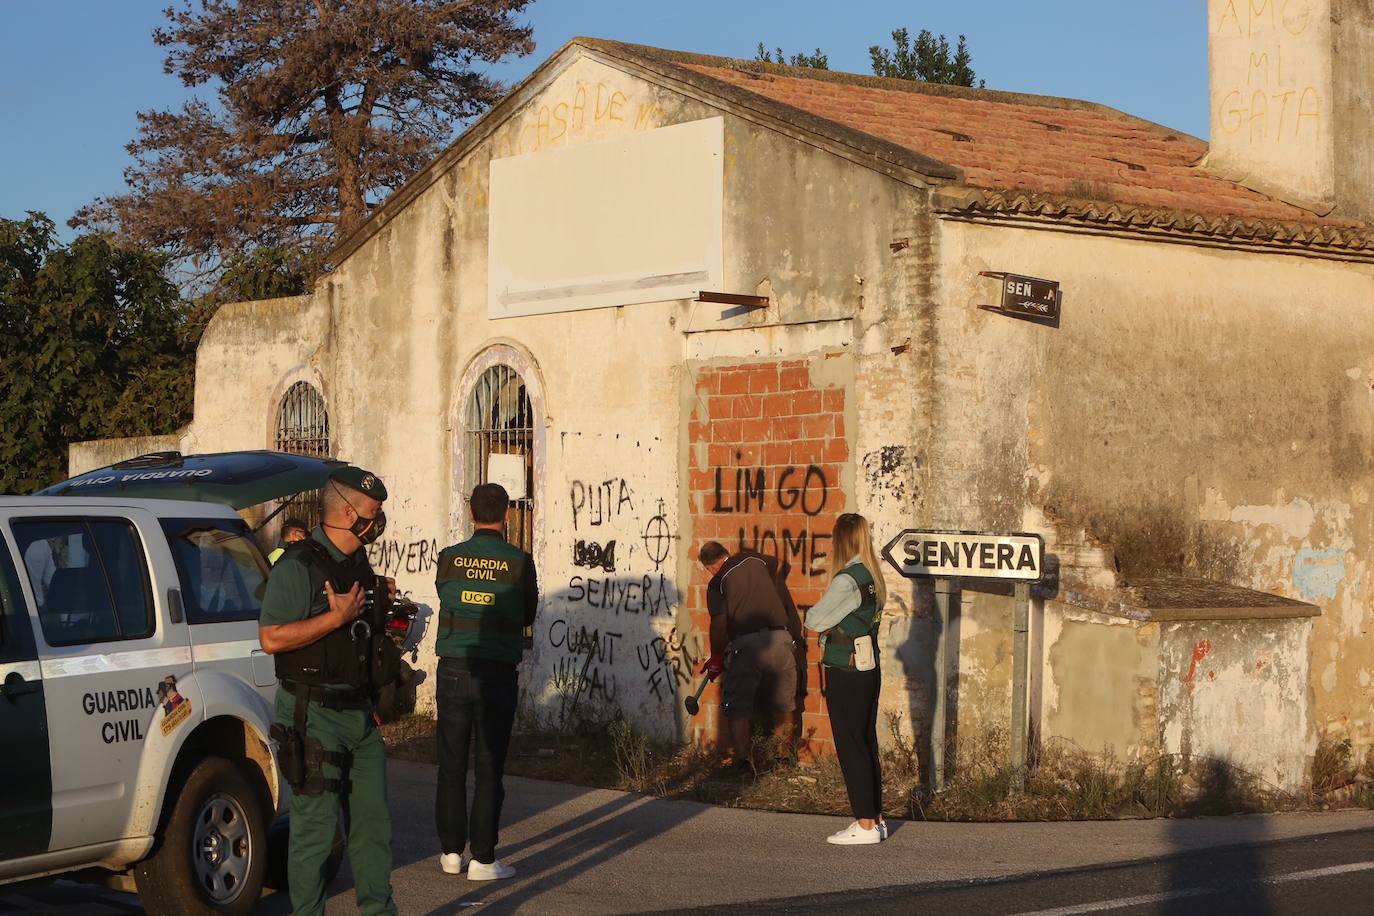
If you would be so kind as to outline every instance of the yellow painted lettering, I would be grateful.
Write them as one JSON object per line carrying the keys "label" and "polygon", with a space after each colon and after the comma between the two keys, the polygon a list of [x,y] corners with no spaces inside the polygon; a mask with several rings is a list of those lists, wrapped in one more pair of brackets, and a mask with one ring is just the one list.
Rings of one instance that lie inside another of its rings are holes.
{"label": "yellow painted lettering", "polygon": [[656,116],[661,110],[657,103],[643,103],[639,105],[635,124],[636,130],[641,130],[653,125],[657,122],[658,118]]}
{"label": "yellow painted lettering", "polygon": [[1286,120],[1286,110],[1290,99],[1296,92],[1291,90],[1285,92],[1273,95],[1274,102],[1281,102],[1280,109],[1276,129],[1274,134],[1276,142],[1280,141]]}
{"label": "yellow painted lettering", "polygon": [[1218,122],[1222,130],[1228,133],[1235,133],[1243,123],[1246,110],[1238,105],[1240,94],[1238,90],[1232,90],[1223,99],[1218,112]]}
{"label": "yellow painted lettering", "polygon": [[1296,119],[1294,136],[1298,136],[1301,132],[1303,124],[1305,118],[1312,121],[1314,139],[1320,139],[1321,115],[1321,96],[1313,86],[1303,88],[1299,101],[1299,105]]}
{"label": "yellow painted lettering", "polygon": [[1234,25],[1237,36],[1243,34],[1243,30],[1240,23],[1237,11],[1235,7],[1235,0],[1227,0],[1226,7],[1221,16],[1219,21],[1217,30],[1219,33],[1225,29],[1227,24],[1228,18]]}
{"label": "yellow painted lettering", "polygon": [[[1298,36],[1304,33],[1310,23],[1312,15],[1311,0],[1285,0],[1282,9],[1281,18],[1284,29],[1294,36]],[[1298,7],[1295,14],[1293,7]]]}
{"label": "yellow painted lettering", "polygon": [[584,85],[579,84],[574,99],[571,124],[574,130],[581,130],[585,125],[586,90]]}
{"label": "yellow painted lettering", "polygon": [[551,127],[551,114],[549,106],[545,105],[540,107],[538,114],[536,140],[538,148],[542,148],[548,141]]}
{"label": "yellow painted lettering", "polygon": [[1257,129],[1261,140],[1266,136],[1267,125],[1268,99],[1267,95],[1262,91],[1257,90],[1252,96],[1251,105],[1248,121],[1249,125],[1249,139],[1251,143],[1255,142]]}
{"label": "yellow painted lettering", "polygon": [[609,87],[602,83],[597,83],[597,94],[594,107],[594,121],[599,122],[604,118],[609,107],[609,102],[603,106],[603,99],[607,96]]}

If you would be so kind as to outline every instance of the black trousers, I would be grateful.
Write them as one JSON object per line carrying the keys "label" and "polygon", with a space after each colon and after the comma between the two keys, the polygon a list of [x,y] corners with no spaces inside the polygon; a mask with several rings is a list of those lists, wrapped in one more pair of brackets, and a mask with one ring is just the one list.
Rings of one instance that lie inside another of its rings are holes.
{"label": "black trousers", "polygon": [[863,672],[837,668],[825,667],[824,672],[827,708],[837,755],[844,779],[854,819],[877,819],[882,811],[882,779],[876,728],[881,675],[878,668]]}
{"label": "black trousers", "polygon": [[[436,824],[444,853],[459,853],[468,845],[474,860],[487,865],[494,861],[501,810],[504,798],[503,773],[518,700],[518,683],[515,665],[479,660],[440,658],[437,671],[438,741],[439,767],[436,798]],[[475,738],[475,787],[470,814],[467,803],[468,760]]]}

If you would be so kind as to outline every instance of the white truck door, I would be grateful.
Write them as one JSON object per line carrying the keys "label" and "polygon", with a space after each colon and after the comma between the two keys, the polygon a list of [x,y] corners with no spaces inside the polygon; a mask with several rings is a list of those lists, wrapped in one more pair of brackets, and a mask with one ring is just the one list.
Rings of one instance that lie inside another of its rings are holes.
{"label": "white truck door", "polygon": [[0,861],[45,853],[48,849],[52,823],[52,788],[44,691],[29,608],[9,543],[0,537],[0,733],[4,739],[4,752],[0,754]]}
{"label": "white truck door", "polygon": [[261,652],[258,636],[258,624],[269,567],[245,523],[240,518],[165,518],[160,519],[180,582],[180,596],[191,637],[193,657],[197,671],[221,672],[256,688],[269,704],[275,699],[276,685],[271,658]]}
{"label": "white truck door", "polygon": [[[187,626],[169,620],[167,587],[175,582],[170,558],[155,517],[140,509],[74,507],[70,513],[10,511],[8,526],[24,563],[39,615],[38,646],[50,730],[53,809],[51,851],[122,838],[127,831],[145,739],[154,727],[193,727],[190,701],[178,693],[175,682],[192,671]],[[50,572],[42,549],[30,549],[44,541],[53,554]]]}

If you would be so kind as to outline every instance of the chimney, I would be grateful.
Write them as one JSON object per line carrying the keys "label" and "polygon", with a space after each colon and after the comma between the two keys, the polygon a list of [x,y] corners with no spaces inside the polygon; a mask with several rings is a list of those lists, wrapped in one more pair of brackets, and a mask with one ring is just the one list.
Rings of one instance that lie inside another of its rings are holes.
{"label": "chimney", "polygon": [[1374,0],[1208,0],[1211,101],[1209,169],[1241,184],[1323,215],[1332,212],[1374,223],[1374,122],[1369,89],[1374,86]]}

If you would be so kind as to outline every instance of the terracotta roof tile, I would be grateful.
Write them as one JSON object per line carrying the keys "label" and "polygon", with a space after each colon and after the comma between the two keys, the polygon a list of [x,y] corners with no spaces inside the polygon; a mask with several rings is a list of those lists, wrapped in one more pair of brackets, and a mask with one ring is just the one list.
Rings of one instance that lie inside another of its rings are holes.
{"label": "terracotta roof tile", "polygon": [[912,89],[888,88],[831,78],[812,78],[774,70],[757,72],[741,68],[679,61],[679,65],[773,100],[879,138],[962,169],[966,186],[994,191],[1026,190],[1138,207],[1161,208],[1248,219],[1268,219],[1328,226],[1357,224],[1338,218],[1320,216],[1220,177],[1198,164],[1208,150],[1206,142],[1110,109],[1034,103],[992,92],[969,92],[961,96]]}

